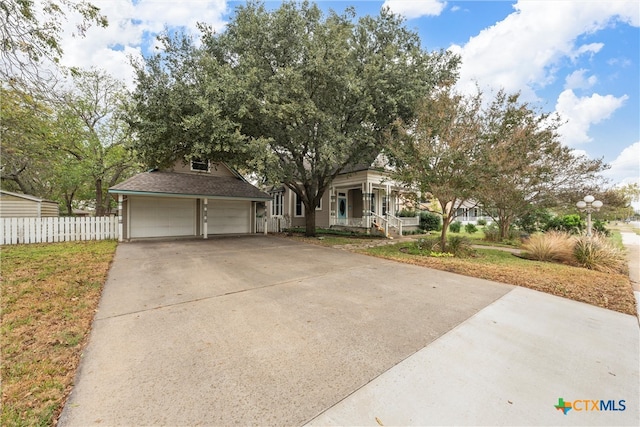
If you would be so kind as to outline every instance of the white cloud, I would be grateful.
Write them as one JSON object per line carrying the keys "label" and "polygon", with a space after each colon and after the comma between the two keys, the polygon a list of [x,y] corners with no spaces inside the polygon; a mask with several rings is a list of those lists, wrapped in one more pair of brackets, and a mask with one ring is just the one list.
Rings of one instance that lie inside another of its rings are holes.
{"label": "white cloud", "polygon": [[565,122],[559,129],[564,145],[573,146],[588,142],[592,139],[588,135],[590,126],[608,118],[628,99],[627,94],[617,98],[612,95],[607,95],[603,96],[596,93],[590,96],[581,97],[577,97],[572,89],[566,89],[559,96],[556,105],[556,111]]}
{"label": "white cloud", "polygon": [[[225,23],[221,18],[228,8],[225,0],[186,0],[178,2],[174,1],[142,0],[135,4],[130,0],[92,0],[92,3],[99,7],[110,23],[107,28],[91,27],[82,38],[72,36],[76,23],[80,21],[80,17],[72,13],[68,14],[68,20],[64,23],[65,33],[62,42],[64,53],[61,65],[85,68],[97,67],[104,70],[113,76],[124,81],[130,87],[133,83],[133,71],[128,57],[140,58],[144,48],[155,43],[154,37],[166,27],[181,27],[190,33],[197,34],[196,23],[201,22],[208,23],[218,30],[222,29]],[[120,50],[113,50],[116,45]]]}
{"label": "white cloud", "polygon": [[586,74],[588,70],[584,69],[576,70],[565,78],[565,89],[587,89],[593,87],[597,82],[597,76],[593,75],[587,77]]}
{"label": "white cloud", "polygon": [[407,19],[411,19],[426,16],[438,16],[443,10],[446,5],[446,1],[436,0],[426,0],[422,1],[408,0],[386,0],[382,7],[387,7],[394,13],[402,15]]}
{"label": "white cloud", "polygon": [[618,156],[615,160],[610,163],[611,168],[603,173],[604,175],[617,183],[623,184],[640,183],[640,141],[638,141],[625,148]]}
{"label": "white cloud", "polygon": [[589,44],[581,45],[573,52],[572,59],[575,59],[583,54],[588,53],[594,54],[599,52],[604,46],[604,44],[602,43],[591,43]]}
{"label": "white cloud", "polygon": [[553,82],[561,59],[566,58],[575,59],[584,54],[595,54],[603,48],[602,42],[580,45],[576,42],[580,35],[593,33],[618,21],[636,26],[640,25],[640,11],[636,0],[620,1],[591,1],[587,2],[567,1],[542,1],[536,2],[520,0],[514,7],[515,11],[498,23],[481,31],[477,36],[473,37],[463,46],[454,45],[449,49],[461,55],[462,63],[460,74],[459,89],[466,91],[474,91],[476,82],[483,88],[500,86],[510,92],[521,91],[524,100],[532,101],[537,99],[535,91]]}

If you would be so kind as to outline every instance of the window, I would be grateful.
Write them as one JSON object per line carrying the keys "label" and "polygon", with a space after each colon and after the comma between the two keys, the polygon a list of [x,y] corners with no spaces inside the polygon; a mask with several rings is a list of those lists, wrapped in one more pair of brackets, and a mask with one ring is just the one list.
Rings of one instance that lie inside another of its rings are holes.
{"label": "window", "polygon": [[191,170],[194,171],[200,171],[209,172],[209,161],[207,160],[204,161],[200,159],[195,159],[191,160]]}
{"label": "window", "polygon": [[387,211],[388,196],[387,195],[383,195],[385,196],[382,196],[382,214],[383,216],[386,215]]}
{"label": "window", "polygon": [[304,214],[304,206],[302,201],[298,194],[294,193],[295,195],[295,207],[294,216],[299,217],[303,216]]}
{"label": "window", "polygon": [[375,209],[376,202],[375,198],[376,194],[374,193],[370,193],[370,210],[372,213],[376,213],[376,207]]}
{"label": "window", "polygon": [[[304,203],[303,203],[301,198],[296,194],[298,193],[294,193],[295,195],[295,209],[294,216],[299,217],[305,216],[304,215]],[[317,205],[315,210],[322,210],[322,198]]]}
{"label": "window", "polygon": [[283,214],[283,201],[284,193],[282,192],[278,192],[273,194],[273,199],[271,207],[271,215],[274,216],[282,216]]}

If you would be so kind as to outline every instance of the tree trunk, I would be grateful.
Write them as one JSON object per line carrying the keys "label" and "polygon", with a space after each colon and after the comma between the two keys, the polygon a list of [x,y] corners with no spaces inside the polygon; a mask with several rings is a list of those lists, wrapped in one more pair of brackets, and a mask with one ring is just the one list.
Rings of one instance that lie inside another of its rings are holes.
{"label": "tree trunk", "polygon": [[445,252],[446,248],[446,242],[447,242],[446,238],[448,229],[451,222],[451,217],[448,215],[443,215],[443,221],[441,234],[440,239],[440,250],[441,252]]}
{"label": "tree trunk", "polygon": [[305,227],[306,225],[305,234],[306,237],[316,237],[316,228],[315,219],[316,215],[315,206],[310,209],[305,203]]}
{"label": "tree trunk", "polygon": [[102,179],[98,178],[95,182],[96,201],[95,212],[96,217],[99,217],[104,216],[103,202],[102,185]]}
{"label": "tree trunk", "polygon": [[509,233],[510,223],[509,219],[506,217],[502,217],[499,219],[500,227],[500,239],[501,241],[505,240],[508,236]]}
{"label": "tree trunk", "polygon": [[68,215],[70,216],[74,216],[73,213],[72,203],[74,196],[75,193],[70,193],[72,194],[66,194],[64,195],[65,203]]}

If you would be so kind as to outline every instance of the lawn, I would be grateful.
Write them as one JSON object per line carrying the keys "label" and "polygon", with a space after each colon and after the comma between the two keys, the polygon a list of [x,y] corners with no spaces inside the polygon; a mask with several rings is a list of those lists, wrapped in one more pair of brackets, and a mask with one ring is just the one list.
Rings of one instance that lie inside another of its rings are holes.
{"label": "lawn", "polygon": [[359,252],[383,258],[500,282],[524,287],[583,302],[628,314],[635,315],[635,300],[628,276],[621,274],[609,274],[561,264],[527,260],[517,257],[505,251],[489,249],[479,249],[477,258],[446,258],[411,255],[399,250],[413,243],[406,242],[398,244],[361,249]]}
{"label": "lawn", "polygon": [[[325,236],[309,238],[294,234],[294,239],[308,243],[332,247],[340,247],[369,255],[485,279],[521,286],[636,316],[635,301],[632,287],[628,276],[623,274],[610,274],[562,264],[527,260],[515,256],[503,250],[484,248],[477,250],[478,256],[474,258],[433,257],[408,254],[400,251],[413,243],[407,242],[393,244],[384,238],[372,238],[333,236]],[[506,245],[499,245],[480,240],[481,232],[472,235],[463,232],[447,234],[471,237],[473,245],[483,245],[513,247]]]}
{"label": "lawn", "polygon": [[1,347],[2,363],[2,409],[0,424],[4,426],[46,426],[54,424],[72,385],[76,369],[90,329],[105,279],[117,245],[115,241],[92,241],[8,246],[2,247]]}

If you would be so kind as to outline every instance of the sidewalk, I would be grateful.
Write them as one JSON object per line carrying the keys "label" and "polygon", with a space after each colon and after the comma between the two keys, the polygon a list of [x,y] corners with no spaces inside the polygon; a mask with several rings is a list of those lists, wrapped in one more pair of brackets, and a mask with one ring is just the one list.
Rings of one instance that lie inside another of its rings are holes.
{"label": "sidewalk", "polygon": [[[578,426],[623,425],[640,425],[639,396],[639,337],[637,320],[632,316],[522,288],[516,288],[445,335],[408,358],[309,422],[309,426],[364,425],[564,425]],[[591,411],[582,409],[583,400],[614,400],[618,411]],[[565,414],[555,408],[560,398],[576,404],[575,409]]]}

